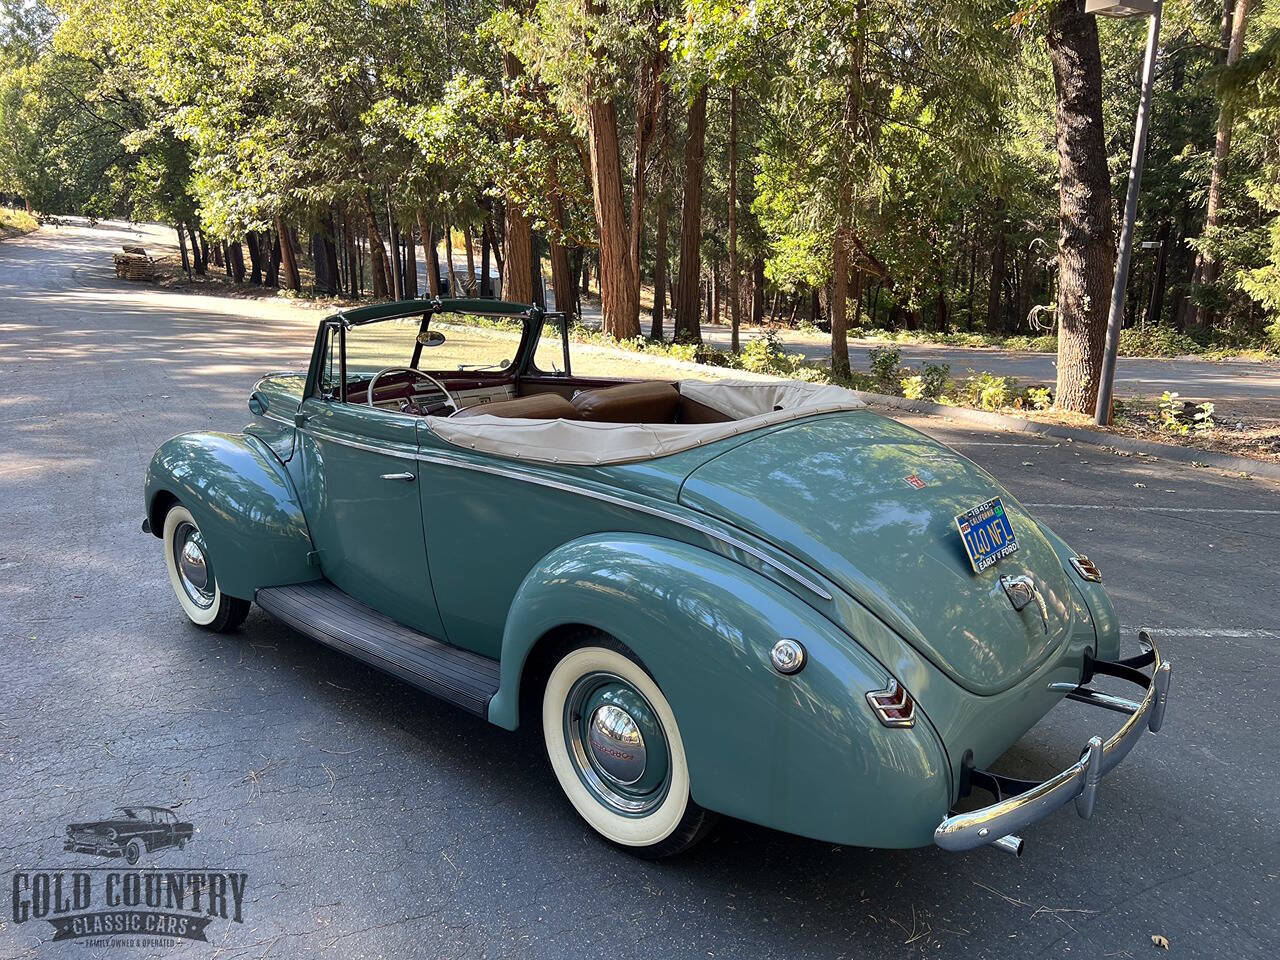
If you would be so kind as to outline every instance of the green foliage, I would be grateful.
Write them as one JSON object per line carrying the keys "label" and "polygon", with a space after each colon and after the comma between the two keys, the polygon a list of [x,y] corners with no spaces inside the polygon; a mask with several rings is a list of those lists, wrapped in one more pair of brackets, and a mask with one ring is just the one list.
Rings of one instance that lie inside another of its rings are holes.
{"label": "green foliage", "polygon": [[919,374],[913,374],[901,380],[902,394],[906,399],[937,401],[946,393],[951,382],[949,365],[926,363]]}
{"label": "green foliage", "polygon": [[1193,417],[1193,429],[1198,434],[1206,434],[1215,427],[1215,405],[1211,402],[1207,401],[1197,405],[1197,410]]}
{"label": "green foliage", "polygon": [[1184,402],[1180,398],[1178,392],[1164,391],[1159,402],[1158,426],[1161,431],[1184,435],[1190,432],[1190,425],[1183,419]]}
{"label": "green foliage", "polygon": [[1017,392],[1016,379],[983,372],[966,379],[959,387],[962,402],[980,409],[990,411],[997,411],[1011,404]]}
{"label": "green foliage", "polygon": [[1203,346],[1191,338],[1165,325],[1126,329],[1122,331],[1119,346],[1119,354],[1123,356],[1156,357],[1170,357],[1203,352]]}
{"label": "green foliage", "polygon": [[899,382],[901,367],[901,351],[895,347],[875,347],[868,351],[869,362],[872,380],[885,392],[892,392]]}
{"label": "green foliage", "polygon": [[1041,411],[1049,409],[1052,404],[1051,390],[1047,387],[1028,387],[1025,392],[1031,409]]}

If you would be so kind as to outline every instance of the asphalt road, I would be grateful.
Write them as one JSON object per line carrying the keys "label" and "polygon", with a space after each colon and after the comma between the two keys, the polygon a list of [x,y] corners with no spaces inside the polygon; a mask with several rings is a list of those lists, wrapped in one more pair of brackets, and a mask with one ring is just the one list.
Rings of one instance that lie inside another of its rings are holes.
{"label": "asphalt road", "polygon": [[[1217,362],[1187,357],[1170,359],[1119,357],[1117,363],[1114,393],[1120,397],[1159,398],[1164,391],[1177,391],[1186,399],[1210,400],[1220,407],[1241,415],[1280,417],[1280,362],[1223,361]],[[899,344],[902,365],[918,369],[925,363],[948,364],[954,377],[980,372],[1016,377],[1024,381],[1052,385],[1056,380],[1056,354],[1008,351],[991,348],[962,348],[941,346]],[[780,332],[781,343],[788,352],[803,355],[807,360],[830,362],[830,337],[819,333],[785,330]],[[865,373],[870,371],[869,351],[886,343],[852,338],[849,343],[851,367]],[[730,328],[720,324],[703,324],[703,342],[727,351],[731,342]],[[583,319],[599,326],[599,308],[588,308]],[[745,330],[742,334],[743,342],[759,335],[759,331]]]}
{"label": "asphalt road", "polygon": [[[76,229],[0,243],[0,373],[11,388],[0,400],[0,866],[4,881],[0,957],[637,957],[1155,957],[1152,935],[1167,937],[1173,957],[1274,957],[1280,949],[1280,706],[1280,486],[1117,456],[1089,447],[912,420],[983,464],[1101,566],[1127,631],[1150,624],[1176,667],[1165,731],[1147,739],[1103,782],[1096,817],[1086,824],[1067,810],[1027,833],[1027,855],[843,849],[731,821],[690,856],[652,865],[598,843],[563,800],[532,732],[504,733],[295,634],[256,609],[238,634],[214,637],[187,624],[170,593],[157,540],[140,533],[142,472],[156,444],[178,431],[242,426],[248,390],[260,371],[297,364],[310,347],[306,326],[252,303],[167,295],[114,280],[108,251],[126,235]],[[60,849],[66,823],[99,818],[122,801],[172,806],[197,827],[193,844],[155,857],[165,870],[207,868],[248,873],[242,922],[215,920],[206,943],[120,951],[53,942],[45,920],[15,924],[7,906],[14,871],[92,863]],[[1114,730],[1117,719],[1065,704],[1010,751],[1008,769],[1043,774],[1071,762],[1090,733]]]}

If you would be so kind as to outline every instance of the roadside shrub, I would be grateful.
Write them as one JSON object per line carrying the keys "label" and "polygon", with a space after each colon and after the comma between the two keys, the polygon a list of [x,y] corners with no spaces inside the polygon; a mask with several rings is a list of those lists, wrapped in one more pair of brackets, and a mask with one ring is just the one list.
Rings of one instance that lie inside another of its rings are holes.
{"label": "roadside shrub", "polygon": [[902,396],[912,400],[926,400],[935,402],[943,397],[951,383],[949,364],[926,363],[922,367],[920,373],[901,378]]}
{"label": "roadside shrub", "polygon": [[996,411],[1011,404],[1017,392],[1016,382],[1013,378],[995,375],[987,372],[983,372],[970,377],[960,385],[960,398],[966,404],[986,411]]}
{"label": "roadside shrub", "polygon": [[871,375],[873,381],[882,393],[896,393],[899,385],[899,379],[901,368],[901,351],[896,347],[875,347],[868,351]]}
{"label": "roadside shrub", "polygon": [[1046,410],[1052,405],[1052,401],[1050,388],[1046,387],[1028,387],[1025,391],[1029,406],[1034,410]]}
{"label": "roadside shrub", "polygon": [[1119,353],[1126,356],[1171,357],[1189,354],[1197,354],[1203,351],[1203,346],[1191,337],[1181,333],[1166,325],[1155,325],[1144,327],[1122,330],[1119,346]]}

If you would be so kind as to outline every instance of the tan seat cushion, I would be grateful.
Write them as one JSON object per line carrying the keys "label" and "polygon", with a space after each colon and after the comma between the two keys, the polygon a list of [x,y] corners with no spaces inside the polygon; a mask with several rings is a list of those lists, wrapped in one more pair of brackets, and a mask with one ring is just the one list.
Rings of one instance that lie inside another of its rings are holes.
{"label": "tan seat cushion", "polygon": [[655,381],[643,381],[584,391],[573,397],[572,404],[581,419],[587,421],[622,423],[673,423],[680,398],[678,391],[670,383]]}
{"label": "tan seat cushion", "polygon": [[498,402],[476,404],[464,408],[455,414],[453,419],[458,419],[486,415],[508,418],[544,419],[548,420],[561,419],[575,420],[580,419],[579,413],[567,399],[555,393],[541,393]]}

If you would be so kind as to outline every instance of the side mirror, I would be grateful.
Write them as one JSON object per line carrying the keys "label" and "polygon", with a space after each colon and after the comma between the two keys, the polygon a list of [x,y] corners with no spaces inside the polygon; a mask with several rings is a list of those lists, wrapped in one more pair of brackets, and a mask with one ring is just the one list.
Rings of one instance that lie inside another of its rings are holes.
{"label": "side mirror", "polygon": [[268,405],[267,399],[260,391],[254,391],[250,396],[248,402],[248,406],[251,412],[256,416],[261,416],[266,412]]}
{"label": "side mirror", "polygon": [[418,335],[417,342],[425,347],[436,347],[441,345],[446,342],[446,338],[444,334],[436,330],[432,330]]}

